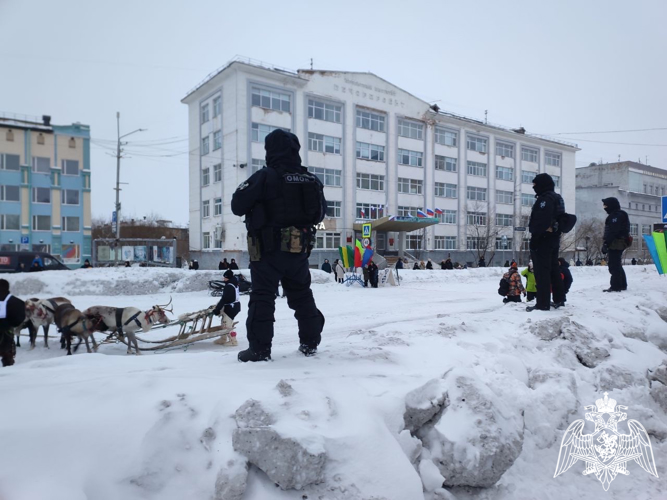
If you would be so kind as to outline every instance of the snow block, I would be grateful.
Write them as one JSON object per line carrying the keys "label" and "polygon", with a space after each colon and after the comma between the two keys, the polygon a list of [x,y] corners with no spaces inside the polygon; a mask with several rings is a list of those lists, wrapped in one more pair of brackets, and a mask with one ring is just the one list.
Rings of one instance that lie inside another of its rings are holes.
{"label": "snow block", "polygon": [[618,389],[624,389],[632,386],[647,387],[648,383],[645,377],[639,372],[631,370],[627,368],[614,365],[607,365],[597,368],[598,381],[597,386],[599,391],[612,391]]}
{"label": "snow block", "polygon": [[230,460],[219,472],[216,480],[214,498],[216,500],[242,500],[246,489],[248,472],[246,461]]}
{"label": "snow block", "polygon": [[446,400],[447,396],[446,387],[442,379],[433,379],[422,386],[412,391],[406,395],[404,418],[405,428],[413,433],[429,421],[440,412],[446,404]]}
{"label": "snow block", "polygon": [[654,369],[648,371],[647,376],[649,382],[657,381],[662,383],[663,385],[667,385],[667,362],[662,362],[664,363]]}
{"label": "snow block", "polygon": [[295,489],[299,490],[308,485],[324,482],[324,467],[326,460],[326,455],[324,451],[312,453],[303,445],[294,439],[281,437],[274,429],[267,427],[259,427],[257,428],[240,428],[233,431],[232,441],[234,450],[246,456],[250,462],[266,473],[271,480],[279,485],[282,490]]}
{"label": "snow block", "polygon": [[562,336],[562,330],[564,325],[570,322],[569,318],[565,317],[558,317],[560,318],[555,318],[539,321],[530,326],[530,332],[542,340],[550,341]]}
{"label": "snow block", "polygon": [[444,381],[448,387],[447,404],[439,418],[426,424],[417,433],[441,474],[445,479],[445,486],[489,487],[494,485],[512,465],[522,451],[524,422],[521,409],[499,398],[471,372],[460,370],[453,370],[445,376]]}
{"label": "snow block", "polygon": [[273,417],[263,408],[260,402],[250,399],[235,411],[235,417],[238,428],[259,427],[268,426],[274,423]]}
{"label": "snow block", "polygon": [[417,461],[421,454],[422,450],[422,442],[413,436],[408,429],[401,431],[397,437],[397,440],[403,451],[413,465],[416,465]]}
{"label": "snow block", "polygon": [[667,414],[667,387],[659,382],[656,382],[650,390],[650,394],[653,399],[661,408]]}

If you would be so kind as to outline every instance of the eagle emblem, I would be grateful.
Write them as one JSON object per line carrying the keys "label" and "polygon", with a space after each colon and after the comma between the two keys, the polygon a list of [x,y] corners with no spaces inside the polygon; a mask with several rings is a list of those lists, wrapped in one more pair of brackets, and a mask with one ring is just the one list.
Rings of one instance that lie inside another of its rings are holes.
{"label": "eagle emblem", "polygon": [[594,433],[582,434],[585,423],[582,419],[575,421],[569,426],[562,439],[554,478],[564,473],[580,460],[586,463],[583,475],[595,474],[606,492],[609,488],[611,483],[619,473],[628,475],[627,462],[633,460],[643,469],[657,478],[658,476],[650,440],[646,430],[641,423],[635,420],[628,420],[629,434],[621,434],[617,428],[618,424],[627,419],[627,414],[620,410],[626,410],[627,406],[617,405],[615,400],[609,398],[606,391],[603,398],[597,400],[595,405],[586,406],[585,418],[595,424]]}

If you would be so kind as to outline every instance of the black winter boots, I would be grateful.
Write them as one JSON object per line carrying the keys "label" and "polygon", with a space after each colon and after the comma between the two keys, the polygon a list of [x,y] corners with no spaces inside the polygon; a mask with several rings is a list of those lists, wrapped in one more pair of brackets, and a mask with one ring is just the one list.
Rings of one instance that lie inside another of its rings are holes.
{"label": "black winter boots", "polygon": [[255,352],[250,349],[248,349],[239,352],[238,357],[239,362],[247,362],[249,361],[253,362],[262,361],[267,361],[271,360],[270,352]]}

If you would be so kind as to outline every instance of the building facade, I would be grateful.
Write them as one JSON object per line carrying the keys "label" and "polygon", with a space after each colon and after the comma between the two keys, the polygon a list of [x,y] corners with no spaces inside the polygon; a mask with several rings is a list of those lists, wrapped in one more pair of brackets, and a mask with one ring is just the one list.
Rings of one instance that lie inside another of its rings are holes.
{"label": "building facade", "polygon": [[661,198],[667,195],[667,171],[662,169],[631,161],[597,164],[576,169],[576,202],[578,220],[594,219],[603,225],[606,215],[602,207],[602,199],[615,196],[619,201],[622,209],[628,213],[630,220],[630,230],[634,240],[632,247],[627,250],[625,256],[645,259],[650,258],[641,234],[651,234],[654,224],[662,223]]}
{"label": "building facade", "polygon": [[[535,198],[531,181],[537,173],[546,172],[554,177],[571,213],[574,209],[574,173],[576,146],[449,114],[370,73],[301,70],[293,72],[235,60],[224,67],[189,93],[182,101],[189,106],[190,192],[190,248],[203,264],[220,259],[220,250],[245,261],[246,233],[242,219],[231,214],[230,199],[237,186],[265,164],[264,137],[277,127],[293,131],[301,140],[303,165],[322,178],[329,207],[314,255],[316,262],[335,256],[337,246],[355,241],[354,222],[388,216],[407,217],[431,210],[441,223],[424,230],[406,234],[405,250],[421,258],[439,259],[449,254],[460,262],[470,261],[479,242],[479,227],[493,227],[492,247],[505,249],[505,258],[527,246],[528,232],[522,231]],[[400,240],[396,233],[377,233],[373,244],[380,254],[398,254]]]}
{"label": "building facade", "polygon": [[89,127],[78,123],[64,126],[52,125],[48,115],[41,119],[0,114],[0,251],[41,251],[53,254],[71,267],[78,267],[91,253],[91,199],[90,134]]}

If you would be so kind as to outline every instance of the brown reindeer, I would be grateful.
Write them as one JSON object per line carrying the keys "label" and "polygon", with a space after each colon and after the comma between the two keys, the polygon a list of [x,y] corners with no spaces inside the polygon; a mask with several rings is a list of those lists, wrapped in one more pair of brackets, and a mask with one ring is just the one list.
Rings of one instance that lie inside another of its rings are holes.
{"label": "brown reindeer", "polygon": [[80,339],[74,349],[75,353],[82,341],[85,341],[88,354],[92,352],[88,342],[88,337],[92,338],[93,346],[97,351],[97,344],[93,335],[94,324],[70,303],[66,303],[58,306],[55,310],[55,323],[59,331],[65,338],[67,351],[67,355],[71,355],[71,342],[74,335]]}

